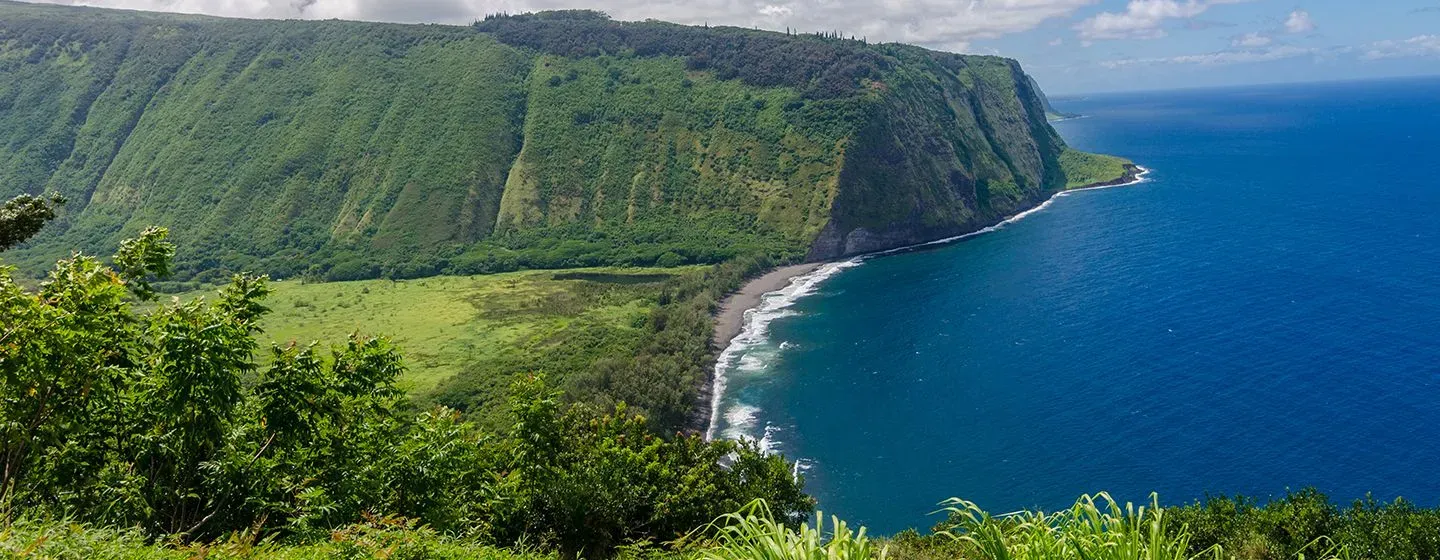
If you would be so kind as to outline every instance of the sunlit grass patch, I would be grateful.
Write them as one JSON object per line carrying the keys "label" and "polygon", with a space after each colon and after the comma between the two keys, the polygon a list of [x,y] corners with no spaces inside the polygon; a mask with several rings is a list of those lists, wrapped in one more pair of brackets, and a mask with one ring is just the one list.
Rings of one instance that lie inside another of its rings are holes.
{"label": "sunlit grass patch", "polygon": [[[554,347],[568,329],[633,331],[641,326],[655,306],[664,281],[678,274],[690,274],[705,267],[684,267],[675,269],[600,268],[558,273],[551,271],[527,271],[489,275],[436,277],[413,280],[372,280],[345,282],[308,283],[292,280],[273,282],[274,292],[266,301],[273,313],[265,318],[259,340],[280,345],[318,341],[322,346],[344,342],[349,333],[388,336],[406,356],[408,370],[402,382],[411,392],[424,393],[472,363]],[[182,300],[200,294],[179,294]]]}

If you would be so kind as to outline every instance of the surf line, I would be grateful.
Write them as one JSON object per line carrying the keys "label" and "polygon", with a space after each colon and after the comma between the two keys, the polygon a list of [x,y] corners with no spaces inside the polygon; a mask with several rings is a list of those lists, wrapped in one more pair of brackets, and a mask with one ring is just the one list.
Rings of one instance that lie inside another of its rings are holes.
{"label": "surf line", "polygon": [[744,312],[741,331],[730,342],[717,358],[714,371],[711,398],[711,412],[706,435],[706,440],[712,440],[716,437],[723,415],[721,409],[730,370],[739,364],[735,363],[739,355],[768,341],[769,324],[776,319],[795,314],[787,310],[801,298],[815,292],[823,281],[846,269],[860,265],[861,259],[857,257],[843,261],[827,263],[808,273],[791,278],[788,285],[781,289],[763,294],[758,305]]}
{"label": "surf line", "polygon": [[[1131,186],[1146,182],[1151,169],[1138,165],[1139,172],[1132,181],[1111,185],[1104,185],[1059,191],[1037,206],[1018,213],[995,224],[969,233],[917,244],[860,255],[846,260],[827,263],[811,272],[793,277],[785,288],[763,294],[758,305],[745,311],[741,330],[718,356],[714,368],[709,421],[704,438],[708,441],[716,439],[722,420],[728,416],[721,411],[731,369],[739,365],[737,357],[749,350],[768,342],[769,326],[774,320],[796,314],[787,310],[804,297],[815,293],[823,282],[847,269],[858,266],[869,258],[913,250],[919,248],[952,243],[998,230],[1050,206],[1057,198],[1082,191]],[[749,406],[735,411],[744,414],[745,418],[734,418],[731,425],[748,423],[760,411]],[[763,439],[770,440],[770,430],[766,429]],[[734,439],[745,436],[740,433],[734,433]]]}
{"label": "surf line", "polygon": [[1091,186],[1059,191],[1037,206],[1018,213],[993,225],[968,233],[936,240],[867,254],[856,258],[864,258],[891,254],[913,250],[918,248],[948,244],[999,230],[1005,226],[1019,221],[1050,206],[1057,199],[1078,192],[1132,186],[1149,181],[1146,177],[1152,170],[1142,166],[1135,166],[1140,170],[1132,181],[1110,185]]}

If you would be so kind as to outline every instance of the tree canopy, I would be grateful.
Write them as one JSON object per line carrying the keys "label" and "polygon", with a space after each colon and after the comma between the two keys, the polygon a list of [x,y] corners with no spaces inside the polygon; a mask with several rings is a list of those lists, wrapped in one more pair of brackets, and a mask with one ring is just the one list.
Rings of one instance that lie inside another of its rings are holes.
{"label": "tree canopy", "polygon": [[141,304],[155,296],[148,283],[166,275],[174,249],[164,228],[152,228],[123,244],[110,265],[85,254],[61,261],[36,291],[27,290],[0,268],[0,484],[6,502],[22,515],[64,517],[103,526],[138,527],[150,535],[205,539],[245,530],[281,535],[317,536],[372,516],[399,515],[443,532],[507,545],[528,537],[572,553],[605,554],[626,542],[673,540],[756,498],[767,498],[785,515],[800,519],[812,504],[782,458],[762,454],[753,444],[706,441],[695,435],[656,436],[644,417],[631,413],[622,402],[613,406],[566,405],[540,375],[523,377],[512,388],[506,426],[484,430],[444,406],[418,412],[395,384],[405,362],[386,339],[356,336],[332,349],[303,344],[269,348],[268,366],[258,366],[256,336],[269,290],[264,276],[238,275],[212,299]]}

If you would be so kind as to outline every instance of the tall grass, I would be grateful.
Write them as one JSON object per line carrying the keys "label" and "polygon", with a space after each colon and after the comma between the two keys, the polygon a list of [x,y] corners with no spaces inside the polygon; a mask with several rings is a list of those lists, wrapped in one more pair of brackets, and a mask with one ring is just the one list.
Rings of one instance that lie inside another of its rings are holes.
{"label": "tall grass", "polygon": [[[1167,528],[1166,510],[1158,505],[1158,495],[1151,493],[1149,505],[1121,504],[1106,493],[1081,496],[1070,509],[1048,514],[1042,511],[1023,511],[997,516],[990,515],[973,503],[955,498],[946,501],[941,512],[949,513],[948,526],[937,532],[962,544],[961,558],[978,558],[988,560],[1189,560],[1208,559],[1221,560],[1252,557],[1240,551],[1226,551],[1218,544],[1195,551],[1191,545],[1191,534],[1187,527]],[[1322,536],[1303,546],[1292,558],[1296,560],[1347,560],[1352,557],[1347,549]]]}
{"label": "tall grass", "polygon": [[155,540],[140,530],[88,526],[64,520],[22,519],[0,522],[0,559],[41,560],[359,560],[377,559],[398,560],[558,560],[556,554],[536,551],[519,542],[507,549],[446,537],[411,521],[392,516],[368,518],[366,522],[337,529],[326,538],[306,541],[284,542],[256,538],[254,532],[237,532],[212,542],[182,542],[168,538]]}
{"label": "tall grass", "polygon": [[[923,548],[907,547],[901,538],[890,542],[870,538],[865,528],[854,529],[834,516],[827,519],[818,513],[813,524],[778,521],[767,504],[758,500],[713,522],[704,533],[715,537],[697,542],[683,539],[661,549],[646,541],[619,548],[613,560],[906,560],[1342,560],[1399,557],[1355,552],[1329,538],[1319,537],[1288,553],[1242,547],[1224,550],[1218,545],[1186,553],[1192,542],[1187,530],[1165,530],[1166,521],[1175,522],[1153,495],[1148,505],[1120,504],[1104,493],[1080,498],[1071,508],[1053,513],[1025,511],[993,516],[970,502],[953,498],[945,503],[949,518]],[[209,543],[181,543],[167,539],[153,540],[139,530],[90,527],[64,520],[17,519],[0,521],[0,558],[86,560],[174,559],[179,560],[210,559],[357,560],[366,558],[460,560],[558,560],[556,553],[534,550],[519,542],[506,549],[445,537],[428,528],[395,517],[371,518],[365,522],[336,530],[326,539],[315,542],[273,542],[243,531]]]}
{"label": "tall grass", "polygon": [[949,514],[949,526],[940,533],[971,545],[980,558],[999,560],[1188,560],[1192,558],[1223,558],[1219,549],[1215,547],[1193,556],[1188,552],[1190,536],[1186,533],[1168,534],[1163,523],[1164,511],[1158,504],[1158,497],[1152,493],[1150,505],[1137,507],[1131,503],[1121,505],[1106,493],[1081,497],[1071,508],[1053,513],[1024,511],[993,517],[973,503],[955,498],[946,501],[943,511]]}
{"label": "tall grass", "polygon": [[827,536],[823,514],[818,512],[813,526],[801,522],[797,531],[776,520],[763,500],[756,500],[737,512],[723,516],[712,525],[717,534],[715,546],[703,550],[698,557],[704,560],[860,560],[883,559],[887,556],[884,547],[878,547],[866,534],[865,527],[853,532],[839,517],[832,517],[831,527]]}
{"label": "tall grass", "polygon": [[[893,556],[899,559],[954,560],[1234,560],[1258,557],[1244,550],[1225,551],[1219,544],[1193,551],[1191,533],[1182,527],[1177,532],[1153,493],[1148,504],[1120,503],[1105,493],[1080,497],[1072,507],[1054,513],[1028,510],[993,516],[972,502],[954,498],[943,503],[947,521],[941,524],[935,536],[952,545],[926,546],[921,550],[909,549],[899,540]],[[856,531],[834,516],[828,531],[820,514],[813,525],[799,524],[796,529],[774,519],[764,502],[755,501],[736,513],[720,517],[710,528],[716,539],[696,554],[702,560],[882,560],[890,555],[889,543],[869,539],[863,526]],[[1314,540],[1286,558],[1290,560],[1348,560],[1353,556],[1347,549],[1324,537]]]}

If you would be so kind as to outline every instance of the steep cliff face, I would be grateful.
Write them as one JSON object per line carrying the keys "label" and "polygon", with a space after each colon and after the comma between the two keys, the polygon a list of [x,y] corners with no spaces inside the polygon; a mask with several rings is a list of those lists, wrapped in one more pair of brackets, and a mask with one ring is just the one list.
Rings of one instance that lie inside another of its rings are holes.
{"label": "steep cliff face", "polygon": [[903,61],[886,79],[883,97],[847,152],[831,221],[812,245],[810,258],[825,259],[898,247],[974,231],[1039,202],[1066,185],[1059,158],[1065,144],[1046,123],[1043,108],[1028,78],[1014,61],[992,57],[960,56],[898,46],[893,53]]}
{"label": "steep cliff face", "polygon": [[737,80],[718,80],[712,73],[687,71],[684,59],[670,56],[631,58],[604,56],[573,58],[543,54],[530,74],[523,146],[509,173],[497,222],[497,234],[581,228],[593,231],[612,231],[665,223],[671,216],[688,216],[693,223],[744,216],[748,227],[779,238],[785,245],[805,246],[827,222],[840,162],[839,140],[798,130],[787,121],[786,107],[806,103],[796,92],[783,88],[753,88]]}
{"label": "steep cliff face", "polygon": [[1060,157],[1066,147],[1045,122],[1042,99],[1015,61],[828,37],[612,21],[587,11],[491,19],[474,27],[414,26],[344,22],[246,21],[0,2],[0,195],[58,190],[71,200],[60,223],[30,246],[5,255],[31,273],[75,247],[103,253],[148,224],[168,225],[180,243],[177,271],[182,278],[210,278],[247,268],[285,276],[306,273],[337,279],[585,265],[714,262],[745,253],[821,259],[899,246],[975,229],[1030,205],[1067,184]]}
{"label": "steep cliff face", "polygon": [[468,29],[329,22],[255,22],[0,3],[0,107],[0,195],[55,190],[68,196],[64,220],[48,237],[6,259],[44,262],[75,248],[104,254],[124,237],[154,223],[170,227],[181,244],[181,277],[208,271],[259,269],[287,276],[304,271],[315,257],[342,260],[347,252],[394,259],[439,245],[472,243],[491,234],[508,168],[520,148],[524,101],[522,89],[530,58]]}

